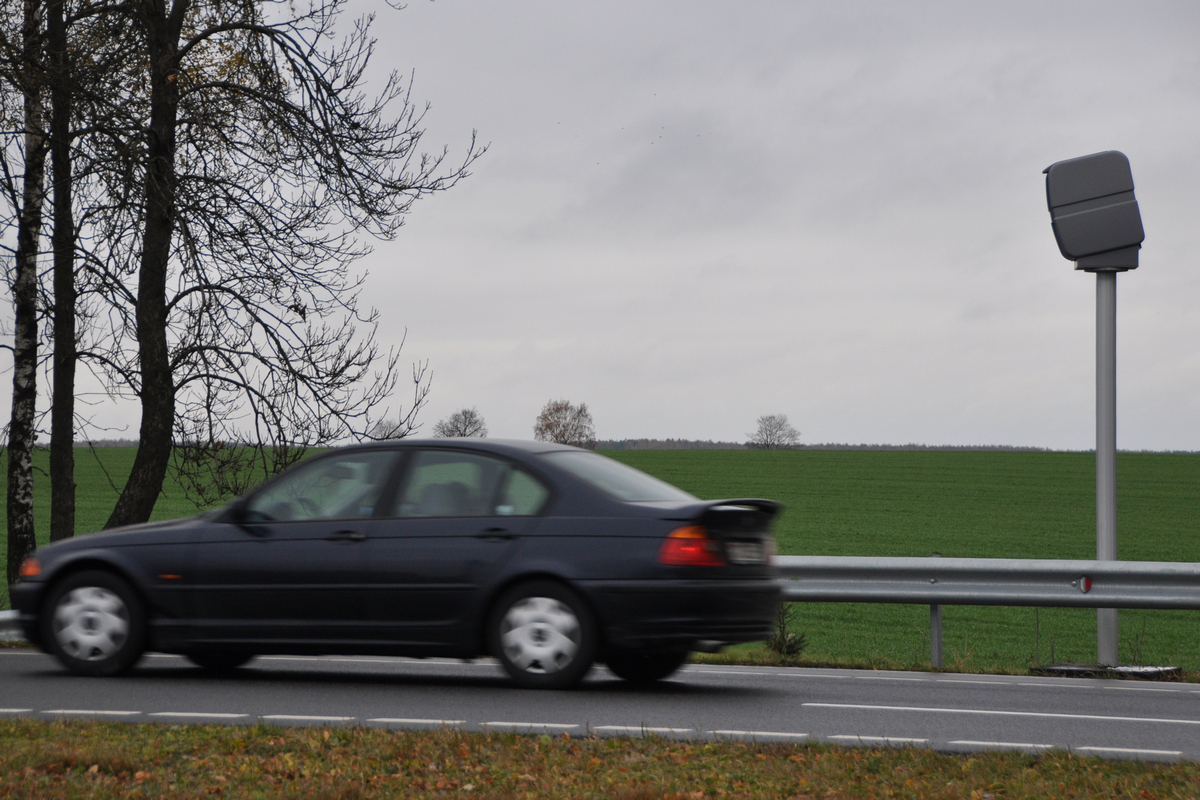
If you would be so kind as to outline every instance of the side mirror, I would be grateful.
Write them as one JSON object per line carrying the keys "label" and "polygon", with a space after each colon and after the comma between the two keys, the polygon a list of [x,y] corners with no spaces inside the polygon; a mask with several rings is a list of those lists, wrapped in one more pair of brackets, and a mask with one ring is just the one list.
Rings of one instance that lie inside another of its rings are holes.
{"label": "side mirror", "polygon": [[1107,151],[1054,163],[1045,170],[1047,198],[1055,236],[1063,257],[1076,262],[1076,269],[1088,271],[1123,271],[1138,267],[1138,254],[1144,235],[1129,162],[1125,155],[1117,151]]}
{"label": "side mirror", "polygon": [[262,537],[269,532],[264,528],[254,523],[263,521],[248,510],[242,501],[237,501],[231,505],[218,517],[218,521],[234,525],[250,535]]}

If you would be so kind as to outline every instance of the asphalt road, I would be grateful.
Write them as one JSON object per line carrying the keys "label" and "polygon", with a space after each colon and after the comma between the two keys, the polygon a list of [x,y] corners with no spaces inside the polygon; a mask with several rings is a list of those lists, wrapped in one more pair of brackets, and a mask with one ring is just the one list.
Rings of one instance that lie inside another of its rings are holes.
{"label": "asphalt road", "polygon": [[553,693],[513,688],[495,663],[351,657],[260,657],[230,677],[210,676],[179,657],[150,654],[129,677],[91,680],[70,675],[44,654],[23,648],[0,650],[0,714],[46,719],[91,718],[138,722],[377,726],[403,728],[441,727],[598,736],[654,734],[695,739],[728,738],[928,747],[944,751],[1065,748],[1085,755],[1152,760],[1200,760],[1200,684],[843,670],[691,665],[654,688],[633,689],[598,666],[578,689]]}

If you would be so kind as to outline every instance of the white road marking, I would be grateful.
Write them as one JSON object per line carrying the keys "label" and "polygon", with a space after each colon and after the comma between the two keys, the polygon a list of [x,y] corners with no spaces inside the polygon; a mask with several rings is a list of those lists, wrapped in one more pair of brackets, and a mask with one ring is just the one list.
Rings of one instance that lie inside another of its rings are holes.
{"label": "white road marking", "polygon": [[324,722],[345,722],[355,720],[354,716],[330,716],[308,715],[294,715],[279,714],[275,715],[264,715],[260,719],[269,720],[319,721]]}
{"label": "white road marking", "polygon": [[240,713],[225,713],[203,712],[155,712],[148,715],[154,717],[178,717],[201,718],[225,719],[242,718],[246,718],[250,714]]}
{"label": "white road marking", "polygon": [[1033,743],[997,742],[985,741],[962,740],[949,741],[949,744],[985,747],[1012,748],[1025,749],[1052,749],[1054,745]]}
{"label": "white road marking", "polygon": [[1159,692],[1184,693],[1186,690],[1181,689],[1137,686],[1113,685],[1104,687],[1105,689],[1120,690],[1144,691]]}
{"label": "white road marking", "polygon": [[558,729],[567,730],[581,727],[577,724],[550,723],[534,722],[521,722],[494,721],[481,723],[482,726],[489,727],[524,728],[539,728]]}
{"label": "white road marking", "polygon": [[1174,751],[1109,747],[1086,746],[1073,748],[1077,751],[1102,752],[1112,752],[1128,754],[1163,755],[1182,755],[1182,751]]}
{"label": "white road marking", "polygon": [[1048,718],[1082,720],[1112,721],[1193,725],[1200,725],[1200,720],[1195,720],[1160,718],[1148,718],[1079,714],[1072,714],[1041,712],[1011,711],[925,707],[889,706],[879,705],[822,703],[803,703],[804,707],[815,707],[920,712],[958,714]]}
{"label": "white road marking", "polygon": [[686,728],[635,726],[609,725],[607,726],[597,726],[592,729],[595,731],[599,731],[625,733],[683,733],[694,732],[694,729]]}
{"label": "white road marking", "polygon": [[712,734],[727,736],[754,737],[774,737],[797,738],[808,738],[811,734],[803,733],[775,732],[763,731],[727,730],[712,730]]}
{"label": "white road marking", "polygon": [[143,713],[139,711],[111,710],[84,710],[61,709],[57,710],[47,710],[40,713],[47,714],[78,715],[101,715],[122,716],[137,715]]}
{"label": "white road marking", "polygon": [[880,676],[868,675],[855,675],[854,679],[867,680],[902,681],[919,682],[928,680],[927,678],[915,677]]}
{"label": "white road marking", "polygon": [[373,723],[394,724],[415,724],[438,725],[463,725],[465,720],[424,719],[412,718],[372,718],[365,721]]}
{"label": "white road marking", "polygon": [[0,709],[0,713],[31,713],[33,709],[2,708],[1,708]]}
{"label": "white road marking", "polygon": [[848,735],[834,735],[826,738],[834,740],[852,740],[866,742],[901,743],[909,744],[928,743],[929,739],[919,738],[889,737],[881,736]]}
{"label": "white road marking", "polygon": [[1017,685],[1024,686],[1047,688],[1096,688],[1096,686],[1089,684],[1082,684],[1070,682],[1069,680],[1065,680],[1060,683],[1030,682],[1021,682]]}
{"label": "white road marking", "polygon": [[936,682],[953,683],[1001,686],[1011,685],[1007,682],[991,680],[979,680],[957,679],[937,679]]}

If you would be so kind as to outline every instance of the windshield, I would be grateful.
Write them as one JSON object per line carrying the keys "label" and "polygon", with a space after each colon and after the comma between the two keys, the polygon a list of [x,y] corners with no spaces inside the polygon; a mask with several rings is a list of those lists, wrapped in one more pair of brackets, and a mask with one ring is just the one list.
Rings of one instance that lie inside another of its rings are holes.
{"label": "windshield", "polygon": [[674,486],[615,460],[595,453],[582,451],[561,451],[548,453],[543,456],[562,468],[591,485],[620,500],[630,502],[697,501],[696,497]]}

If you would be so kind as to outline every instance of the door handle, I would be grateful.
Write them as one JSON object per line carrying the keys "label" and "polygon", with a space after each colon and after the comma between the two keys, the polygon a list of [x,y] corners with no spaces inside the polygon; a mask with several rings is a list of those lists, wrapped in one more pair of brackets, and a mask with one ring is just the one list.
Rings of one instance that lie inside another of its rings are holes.
{"label": "door handle", "polygon": [[363,541],[367,538],[365,534],[349,530],[340,530],[325,538],[327,541],[340,542],[346,541],[349,542],[358,542]]}
{"label": "door handle", "polygon": [[517,534],[504,528],[494,527],[492,528],[487,528],[475,534],[475,538],[496,541],[507,541],[513,539]]}

